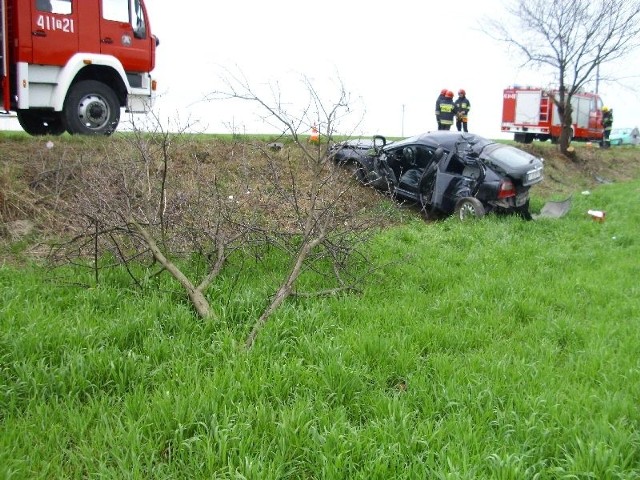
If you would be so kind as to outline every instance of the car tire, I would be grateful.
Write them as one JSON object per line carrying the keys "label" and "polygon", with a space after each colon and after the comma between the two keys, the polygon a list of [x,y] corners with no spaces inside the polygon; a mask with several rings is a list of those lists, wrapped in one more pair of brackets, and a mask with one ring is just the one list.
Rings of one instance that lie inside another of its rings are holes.
{"label": "car tire", "polygon": [[117,128],[120,117],[120,106],[117,96],[111,88],[100,82],[92,80],[84,80],[73,85],[70,89],[64,104],[64,119],[67,131],[71,134],[98,135],[111,135]]}
{"label": "car tire", "polygon": [[479,200],[474,197],[465,197],[460,199],[457,203],[454,211],[456,216],[462,221],[474,218],[482,218],[485,214],[485,209],[483,205]]}

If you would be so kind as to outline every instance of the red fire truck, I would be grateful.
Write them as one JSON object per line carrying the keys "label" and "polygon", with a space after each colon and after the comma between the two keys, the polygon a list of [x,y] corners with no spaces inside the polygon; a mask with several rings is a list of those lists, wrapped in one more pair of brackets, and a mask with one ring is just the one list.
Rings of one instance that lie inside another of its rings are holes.
{"label": "red fire truck", "polygon": [[22,128],[31,135],[59,135],[66,131],[72,134],[111,134],[119,123],[121,107],[132,113],[149,112],[155,97],[156,84],[150,73],[155,65],[155,50],[159,42],[151,31],[146,9],[143,0],[0,0],[0,40],[0,91],[4,112],[15,111]]}
{"label": "red fire truck", "polygon": [[[551,97],[559,95],[557,91],[533,87],[513,86],[505,89],[503,93],[502,132],[514,134],[514,140],[523,143],[529,143],[535,139],[543,141],[548,140],[555,142],[559,139],[561,132],[561,119]],[[603,137],[603,129],[601,125],[602,115],[602,100],[597,94],[582,92],[573,95],[572,100],[573,118],[571,139],[578,141],[600,141]]]}

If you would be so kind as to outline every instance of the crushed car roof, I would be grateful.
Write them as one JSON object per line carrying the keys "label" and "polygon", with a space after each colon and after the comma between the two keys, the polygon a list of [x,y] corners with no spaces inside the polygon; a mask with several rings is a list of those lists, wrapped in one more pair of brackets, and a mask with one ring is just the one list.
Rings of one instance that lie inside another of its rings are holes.
{"label": "crushed car roof", "polygon": [[456,143],[462,140],[469,144],[482,143],[485,145],[492,143],[496,143],[491,140],[472,134],[460,132],[442,131],[434,131],[417,135],[385,145],[390,147],[397,148],[406,145],[424,144],[433,147],[441,146],[449,151],[454,147]]}

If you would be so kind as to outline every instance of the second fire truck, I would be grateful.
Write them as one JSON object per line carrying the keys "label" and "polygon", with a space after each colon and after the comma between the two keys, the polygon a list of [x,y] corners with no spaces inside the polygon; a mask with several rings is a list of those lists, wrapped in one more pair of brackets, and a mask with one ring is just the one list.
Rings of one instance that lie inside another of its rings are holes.
{"label": "second fire truck", "polygon": [[[514,134],[514,140],[523,143],[529,143],[535,139],[543,141],[548,140],[555,142],[559,139],[562,128],[561,119],[553,102],[553,97],[558,95],[557,91],[533,87],[526,87],[515,86],[504,89],[501,132]],[[571,140],[584,141],[601,141],[603,137],[602,118],[602,101],[598,94],[583,92],[572,95],[572,125]]]}

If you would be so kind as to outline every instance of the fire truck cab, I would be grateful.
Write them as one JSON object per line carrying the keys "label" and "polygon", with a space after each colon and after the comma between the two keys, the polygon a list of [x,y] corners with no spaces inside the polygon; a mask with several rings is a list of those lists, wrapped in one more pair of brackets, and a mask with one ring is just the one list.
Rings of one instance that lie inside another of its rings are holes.
{"label": "fire truck cab", "polygon": [[159,42],[152,33],[143,0],[0,0],[1,29],[0,34],[0,90],[4,112],[16,111],[21,127],[31,135],[59,135],[66,131],[72,134],[111,134],[118,126],[121,108],[133,113],[144,113],[150,111],[155,96],[156,82],[150,77],[155,65],[155,50]]}
{"label": "fire truck cab", "polygon": [[[535,139],[543,141],[550,140],[555,143],[559,138],[563,127],[557,107],[553,101],[553,97],[558,95],[557,91],[533,87],[512,86],[503,90],[502,132],[514,134],[514,140],[523,143],[530,143]],[[578,141],[599,141],[603,138],[602,115],[602,101],[598,94],[583,92],[572,95],[572,130],[571,139]]]}

